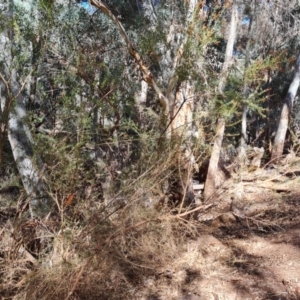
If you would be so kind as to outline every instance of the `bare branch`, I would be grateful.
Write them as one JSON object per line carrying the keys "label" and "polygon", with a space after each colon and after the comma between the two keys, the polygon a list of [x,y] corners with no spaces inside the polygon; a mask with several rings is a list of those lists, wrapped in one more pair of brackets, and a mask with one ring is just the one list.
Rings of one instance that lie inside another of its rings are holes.
{"label": "bare branch", "polygon": [[151,72],[147,66],[146,66],[141,57],[133,45],[126,32],[123,26],[115,15],[111,11],[102,1],[98,0],[91,0],[91,4],[99,9],[107,16],[111,19],[118,29],[126,44],[128,50],[130,54],[138,65],[142,73],[143,73],[144,79],[154,90],[160,100],[160,103],[165,113],[167,114],[169,110],[169,102],[166,96],[162,92],[156,83]]}

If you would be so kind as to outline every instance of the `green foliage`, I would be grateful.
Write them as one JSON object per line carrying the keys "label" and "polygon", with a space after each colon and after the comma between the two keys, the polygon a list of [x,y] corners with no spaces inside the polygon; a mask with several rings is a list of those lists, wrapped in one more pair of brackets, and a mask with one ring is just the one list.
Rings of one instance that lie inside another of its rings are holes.
{"label": "green foliage", "polygon": [[[219,94],[218,89],[226,44],[228,20],[226,7],[213,9],[208,20],[200,20],[196,9],[191,24],[187,19],[188,1],[163,1],[155,10],[155,19],[147,9],[140,12],[135,1],[106,1],[122,23],[136,50],[141,54],[143,63],[151,70],[153,79],[165,95],[169,93],[171,110],[186,100],[190,102],[193,127],[202,132],[199,137],[166,139],[165,134],[168,121],[162,122],[157,94],[149,84],[146,102],[138,103],[143,76],[135,61],[130,56],[119,32],[114,23],[99,11],[92,16],[75,4],[70,7],[65,3],[59,5],[55,2],[40,0],[36,7],[30,7],[30,1],[16,7],[14,21],[0,16],[1,32],[13,28],[15,32],[14,49],[14,62],[10,67],[17,69],[21,86],[26,85],[23,92],[24,102],[31,109],[28,121],[34,135],[34,148],[44,165],[48,191],[55,203],[56,210],[52,212],[61,230],[53,239],[62,240],[60,261],[55,265],[56,275],[40,266],[33,270],[34,278],[29,280],[30,292],[38,298],[63,279],[67,283],[63,289],[56,289],[58,297],[67,298],[73,286],[78,294],[83,283],[76,288],[78,271],[76,265],[101,275],[95,285],[110,298],[115,296],[105,290],[108,275],[113,277],[111,270],[117,265],[117,274],[123,274],[123,268],[142,275],[143,267],[152,268],[153,262],[151,258],[159,251],[165,253],[162,260],[167,266],[169,251],[175,255],[177,247],[173,247],[180,238],[175,234],[186,232],[179,224],[193,221],[180,217],[174,221],[177,212],[171,196],[183,197],[172,185],[172,180],[183,173],[182,150],[188,144],[200,160],[209,153],[216,120],[221,115],[227,122],[227,144],[236,145],[240,130],[241,117],[244,107],[248,107],[248,115],[261,117],[261,123],[266,124],[267,110],[273,95],[284,96],[289,82],[287,74],[293,63],[287,59],[289,53],[277,50],[260,56],[254,50],[249,65],[245,66],[244,57],[234,59],[223,94]],[[192,88],[191,94],[176,98],[188,82]],[[12,155],[5,154],[6,166],[13,162]],[[124,276],[120,290],[127,284],[126,271]],[[276,83],[272,84],[264,78],[271,75]],[[43,255],[52,262],[47,253],[51,252],[51,246]],[[97,260],[97,270],[89,263]],[[281,105],[274,106],[272,111],[279,111]],[[36,13],[37,23],[31,20]],[[70,250],[70,257],[64,254]],[[158,259],[155,266],[161,265]],[[70,289],[69,278],[73,284]],[[73,295],[80,298],[81,294]]]}

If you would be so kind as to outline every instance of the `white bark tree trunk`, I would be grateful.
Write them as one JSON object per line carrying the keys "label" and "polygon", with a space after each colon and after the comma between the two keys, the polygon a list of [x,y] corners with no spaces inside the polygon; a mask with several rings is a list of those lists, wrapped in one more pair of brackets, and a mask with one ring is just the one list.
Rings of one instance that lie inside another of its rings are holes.
{"label": "white bark tree trunk", "polygon": [[179,212],[180,214],[183,205],[190,205],[194,199],[194,193],[193,189],[192,176],[195,165],[195,160],[192,148],[193,125],[193,117],[195,96],[194,87],[189,80],[180,83],[179,89],[175,92],[175,87],[178,82],[178,77],[177,70],[181,63],[185,48],[190,38],[189,30],[195,19],[195,12],[198,0],[190,0],[188,3],[188,8],[186,18],[186,25],[184,29],[184,34],[170,30],[169,41],[174,45],[176,45],[176,40],[182,41],[177,48],[176,55],[171,65],[170,73],[167,89],[167,97],[170,102],[170,121],[167,135],[182,144],[181,147],[185,150],[179,155],[178,166],[178,172],[177,177],[179,190],[179,194],[182,193],[182,197]]}
{"label": "white bark tree trunk", "polygon": [[[244,104],[242,118],[241,134],[240,149],[238,157],[240,164],[243,165],[246,163],[246,149],[248,137],[247,134],[247,118],[248,106]],[[253,18],[255,15],[255,11],[250,18],[250,20],[248,30],[248,38],[246,46],[246,55],[245,60],[244,75],[243,96],[244,100],[246,100],[248,96],[247,93],[248,89],[248,85],[246,81],[245,75],[248,69],[250,62],[250,45],[252,41],[253,31],[254,26],[253,25]]]}
{"label": "white bark tree trunk", "polygon": [[[0,48],[0,61],[2,61],[2,67],[0,70],[0,75],[1,95],[0,93],[1,118],[2,122],[1,127],[6,129],[8,138],[10,143],[15,161],[22,180],[23,185],[26,192],[30,198],[30,212],[32,217],[40,217],[50,209],[49,200],[46,190],[46,185],[43,179],[43,172],[40,159],[34,152],[34,146],[33,139],[28,126],[26,124],[26,110],[24,104],[24,100],[21,92],[25,84],[24,82],[22,87],[17,81],[17,71],[12,67],[13,63],[12,49],[13,45],[13,32],[1,33],[0,37],[1,41]],[[8,9],[11,18],[13,18],[13,2]]]}
{"label": "white bark tree trunk", "polygon": [[[9,116],[8,127],[8,137],[16,164],[21,177],[24,188],[30,199],[30,212],[32,217],[39,217],[50,210],[49,201],[46,191],[46,185],[43,178],[43,170],[38,156],[34,154],[34,145],[30,130],[26,124],[26,110],[24,106],[22,97],[19,95],[14,101],[14,105],[11,109]],[[14,94],[19,92],[18,88],[16,89],[15,82],[12,82],[13,86]]]}
{"label": "white bark tree trunk", "polygon": [[205,183],[204,194],[204,199],[207,200],[213,196],[215,192],[216,186],[216,175],[218,171],[218,166],[221,152],[222,144],[223,139],[225,130],[225,119],[223,118],[219,118],[217,122],[216,130],[216,134],[214,139],[214,143],[208,169],[207,176]]}
{"label": "white bark tree trunk", "polygon": [[284,146],[285,138],[288,126],[290,115],[294,102],[295,97],[297,93],[300,81],[300,54],[299,54],[296,65],[294,73],[293,80],[289,88],[281,114],[281,115],[272,151],[271,160],[272,162],[276,162],[282,157]]}
{"label": "white bark tree trunk", "polygon": [[232,5],[232,9],[230,25],[228,38],[226,47],[225,58],[224,63],[222,69],[221,76],[218,87],[220,95],[221,94],[223,94],[226,82],[228,76],[228,72],[232,64],[232,60],[235,41],[236,37],[238,18],[238,7],[234,0]]}
{"label": "white bark tree trunk", "polygon": [[[225,129],[225,119],[221,116],[217,119],[216,134],[214,140],[214,144],[209,164],[207,176],[205,184],[204,195],[204,199],[206,200],[212,197],[215,192],[216,186],[216,172],[218,171],[218,167],[220,156],[223,138]],[[232,5],[232,9],[230,26],[228,39],[226,47],[225,59],[221,73],[221,77],[218,88],[221,95],[223,94],[230,67],[232,63],[232,58],[234,45],[236,37],[237,26],[238,18],[238,8],[235,2]]]}

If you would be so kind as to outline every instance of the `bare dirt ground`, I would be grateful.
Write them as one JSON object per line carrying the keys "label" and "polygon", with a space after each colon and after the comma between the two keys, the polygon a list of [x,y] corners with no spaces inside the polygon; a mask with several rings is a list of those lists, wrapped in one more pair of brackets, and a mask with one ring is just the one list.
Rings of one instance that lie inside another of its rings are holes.
{"label": "bare dirt ground", "polygon": [[[197,217],[206,225],[199,230],[199,237],[189,242],[184,252],[179,256],[164,270],[163,269],[157,277],[147,281],[153,292],[152,296],[140,298],[152,300],[166,300],[170,299],[183,300],[238,300],[242,299],[283,300],[300,299],[300,194],[298,178],[284,178],[277,175],[258,179],[254,173],[251,180],[243,182],[242,188],[237,188],[228,193],[223,189],[217,200],[222,209],[217,213],[206,212]],[[226,211],[226,206],[230,206]]]}

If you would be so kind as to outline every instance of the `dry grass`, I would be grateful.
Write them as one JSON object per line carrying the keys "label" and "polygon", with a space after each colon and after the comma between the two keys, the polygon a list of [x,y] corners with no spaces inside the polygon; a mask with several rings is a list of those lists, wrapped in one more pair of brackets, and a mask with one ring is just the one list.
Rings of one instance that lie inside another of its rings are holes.
{"label": "dry grass", "polygon": [[[180,197],[176,207],[171,201],[172,197],[167,182],[174,174],[174,170],[178,168],[178,153],[167,151],[155,157],[150,155],[142,158],[147,162],[135,168],[131,173],[121,174],[103,195],[99,192],[98,181],[82,181],[81,177],[71,185],[77,189],[52,189],[52,195],[56,204],[56,211],[42,220],[28,220],[20,205],[13,207],[2,207],[0,217],[1,226],[0,233],[0,296],[4,299],[54,300],[59,299],[77,300],[92,299],[154,299],[171,300],[186,299],[198,291],[201,281],[202,293],[208,300],[216,291],[213,285],[215,283],[221,299],[228,299],[219,280],[220,276],[232,269],[252,263],[251,257],[238,254],[233,246],[221,242],[207,233],[225,225],[233,232],[239,233],[239,229],[235,229],[236,224],[225,224],[220,210],[229,205],[222,205],[222,199],[243,196],[243,201],[238,201],[238,205],[231,202],[231,207],[237,207],[243,216],[238,217],[246,226],[278,228],[276,220],[286,221],[287,215],[281,215],[284,204],[274,188],[294,187],[298,180],[296,176],[288,174],[286,166],[271,173],[264,171],[241,174],[224,184],[215,200],[218,204],[208,204],[197,207],[182,207]],[[205,221],[194,220],[199,211],[201,216],[217,213],[211,226]],[[249,208],[262,210],[263,214],[247,216]],[[269,220],[262,218],[269,213],[275,218]],[[296,170],[297,166],[294,159],[291,169]],[[250,188],[253,182],[257,188],[256,192]],[[271,209],[266,205],[257,206],[265,202],[272,205]],[[226,281],[225,285],[229,290],[231,281]],[[239,192],[239,185],[244,188]]]}
{"label": "dry grass", "polygon": [[[54,184],[51,194],[56,206],[55,212],[41,220],[28,220],[20,213],[2,221],[0,253],[1,257],[0,270],[1,274],[0,287],[2,299],[28,299],[32,300],[79,299],[146,299],[148,294],[156,294],[159,290],[171,290],[166,286],[151,286],[150,282],[159,274],[165,274],[171,265],[181,265],[180,261],[185,256],[187,243],[190,238],[197,235],[197,229],[194,225],[191,214],[187,213],[185,209],[180,209],[180,216],[177,208],[171,204],[166,183],[178,167],[178,149],[172,153],[168,150],[160,153],[159,157],[151,154],[143,157],[144,165],[137,165],[131,173],[120,174],[118,179],[100,196],[96,181],[82,181],[79,168],[77,182],[72,168],[67,168],[61,178],[72,178],[72,188],[65,188],[65,181],[60,189],[58,183]],[[61,170],[53,170],[52,178],[58,177]],[[178,295],[181,278],[178,273]]]}
{"label": "dry grass", "polygon": [[[142,215],[144,211],[131,209],[130,211],[124,210],[125,218],[120,217],[121,222],[114,221],[114,226],[108,220],[98,223],[99,219],[95,216],[89,221],[87,226],[80,229],[72,228],[67,228],[58,232],[43,231],[43,235],[48,239],[45,243],[45,248],[40,250],[38,259],[32,258],[28,259],[24,251],[16,252],[17,242],[11,239],[10,243],[4,250],[7,254],[3,262],[7,268],[1,270],[3,275],[6,279],[1,284],[1,289],[9,294],[15,294],[15,299],[133,299],[147,277],[153,276],[161,270],[165,270],[183,250],[186,239],[184,235],[185,227],[173,218],[161,220],[155,219],[147,212],[148,218]],[[37,232],[30,237],[37,240]],[[26,249],[27,255],[31,254]]]}

